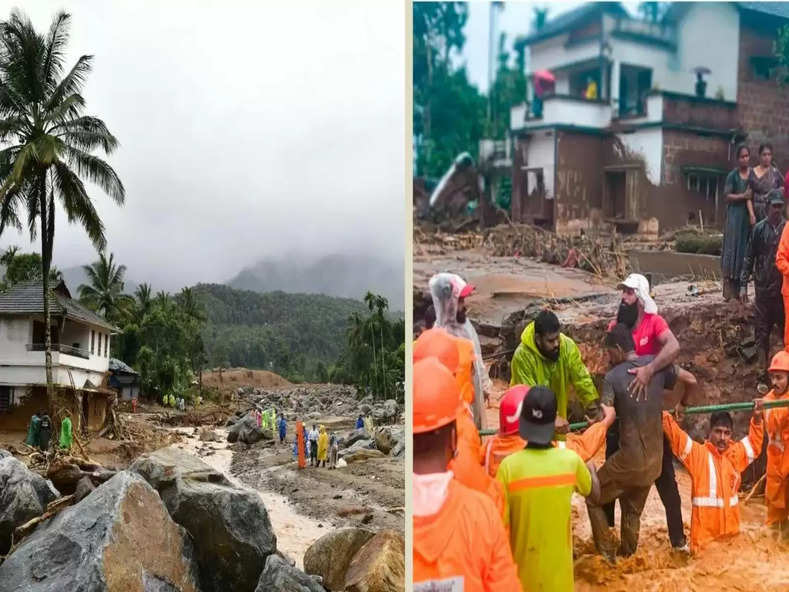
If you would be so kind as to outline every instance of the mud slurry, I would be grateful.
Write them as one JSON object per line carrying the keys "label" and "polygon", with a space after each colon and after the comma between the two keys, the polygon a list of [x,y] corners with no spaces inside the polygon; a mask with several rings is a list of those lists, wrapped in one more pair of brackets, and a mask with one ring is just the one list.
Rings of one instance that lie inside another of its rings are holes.
{"label": "mud slurry", "polygon": [[231,466],[231,473],[249,487],[278,493],[286,497],[300,513],[321,521],[327,529],[350,526],[363,526],[374,530],[389,529],[404,531],[404,513],[395,509],[404,507],[404,458],[378,458],[352,463],[336,469],[309,467],[299,470],[292,454],[292,445],[269,448],[252,447],[246,450],[236,449]]}

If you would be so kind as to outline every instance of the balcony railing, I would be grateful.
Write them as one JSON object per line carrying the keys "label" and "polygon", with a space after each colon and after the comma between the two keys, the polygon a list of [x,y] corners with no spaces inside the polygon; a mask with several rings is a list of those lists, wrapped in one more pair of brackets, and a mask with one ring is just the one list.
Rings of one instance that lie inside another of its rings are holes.
{"label": "balcony railing", "polygon": [[[53,343],[51,346],[52,351],[56,351],[64,354],[82,358],[88,360],[90,356],[88,350],[74,347],[69,345]],[[45,351],[45,343],[32,343],[26,345],[27,351]]]}

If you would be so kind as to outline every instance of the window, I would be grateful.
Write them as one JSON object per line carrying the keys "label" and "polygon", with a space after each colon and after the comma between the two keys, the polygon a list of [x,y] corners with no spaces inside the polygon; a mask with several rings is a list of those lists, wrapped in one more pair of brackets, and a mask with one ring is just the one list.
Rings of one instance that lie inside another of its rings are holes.
{"label": "window", "polygon": [[686,187],[689,191],[693,191],[702,195],[709,201],[717,203],[722,179],[722,174],[715,172],[700,170],[690,170],[685,173]]}
{"label": "window", "polygon": [[106,335],[105,336],[105,343],[104,356],[107,357],[108,357],[108,353],[109,351],[108,347],[109,343],[109,334],[108,334]]}
{"label": "window", "polygon": [[95,333],[92,329],[91,331],[91,354],[93,355],[95,352]]}
{"label": "window", "polygon": [[761,80],[769,80],[771,76],[771,71],[778,66],[778,62],[775,57],[753,56],[750,59],[754,79]]}
{"label": "window", "polygon": [[100,356],[101,356],[102,344],[102,334],[100,333],[98,333],[98,342],[97,355]]}

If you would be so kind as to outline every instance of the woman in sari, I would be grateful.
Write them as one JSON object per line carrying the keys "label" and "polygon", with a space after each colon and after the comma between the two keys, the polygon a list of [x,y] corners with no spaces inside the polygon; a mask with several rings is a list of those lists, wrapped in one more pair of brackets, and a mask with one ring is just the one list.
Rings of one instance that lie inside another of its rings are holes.
{"label": "woman in sari", "polygon": [[751,227],[756,223],[752,200],[752,193],[748,186],[751,173],[749,148],[744,145],[739,145],[736,152],[738,166],[730,172],[726,179],[724,193],[727,205],[721,261],[721,265],[723,281],[723,295],[725,300],[738,297],[739,291],[739,279],[746,252]]}
{"label": "woman in sari", "polygon": [[757,221],[760,221],[766,217],[767,211],[768,195],[774,189],[783,188],[784,180],[781,174],[773,164],[773,147],[769,144],[762,144],[759,148],[759,164],[751,170],[748,185],[753,194],[753,206]]}

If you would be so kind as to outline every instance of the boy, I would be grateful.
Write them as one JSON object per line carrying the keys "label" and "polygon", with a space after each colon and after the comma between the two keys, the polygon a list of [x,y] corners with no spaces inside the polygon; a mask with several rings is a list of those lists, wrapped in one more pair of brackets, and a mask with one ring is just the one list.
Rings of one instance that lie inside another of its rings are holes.
{"label": "boy", "polygon": [[669,413],[663,412],[663,423],[664,431],[670,442],[673,453],[687,468],[692,480],[692,509],[690,535],[691,552],[696,553],[712,540],[736,535],[739,531],[739,516],[738,491],[741,481],[741,474],[754,459],[762,447],[763,435],[761,400],[756,399],[748,436],[737,442],[732,442],[731,437],[733,424],[731,416],[728,412],[713,413],[710,418],[710,431],[704,444],[695,443],[679,426]]}
{"label": "boy", "polygon": [[[518,434],[520,411],[520,406],[530,387],[523,385],[519,385],[509,389],[501,400],[499,409],[500,421],[499,433],[487,440],[481,449],[482,463],[490,476],[494,477],[502,460],[508,456],[525,448],[526,443]],[[602,421],[593,424],[581,434],[567,434],[567,441],[554,441],[553,445],[575,451],[585,461],[590,460],[598,451],[605,441],[607,428],[613,423],[615,416],[612,408],[604,408],[605,416]]]}
{"label": "boy", "polygon": [[460,392],[452,373],[434,357],[414,362],[413,370],[413,588],[415,592],[443,590],[461,590],[465,592],[520,592],[520,586],[503,525],[496,509],[485,495],[467,488],[456,480],[448,466],[457,449],[456,419],[461,402]]}
{"label": "boy", "polygon": [[[765,499],[767,507],[767,524],[785,532],[789,523],[789,453],[786,449],[786,442],[789,442],[789,408],[783,407],[766,410],[766,428],[768,439]],[[773,388],[763,399],[766,401],[789,399],[789,353],[780,350],[773,358],[769,370],[770,377]]]}
{"label": "boy", "polygon": [[572,592],[574,586],[571,520],[571,497],[575,491],[586,497],[597,487],[593,464],[586,467],[578,454],[570,450],[553,447],[557,406],[556,395],[548,387],[536,386],[530,389],[521,406],[519,429],[521,437],[528,442],[525,449],[505,457],[497,471],[497,480],[504,486],[506,493],[505,523],[510,529],[510,543],[523,590],[542,590],[554,592]]}

